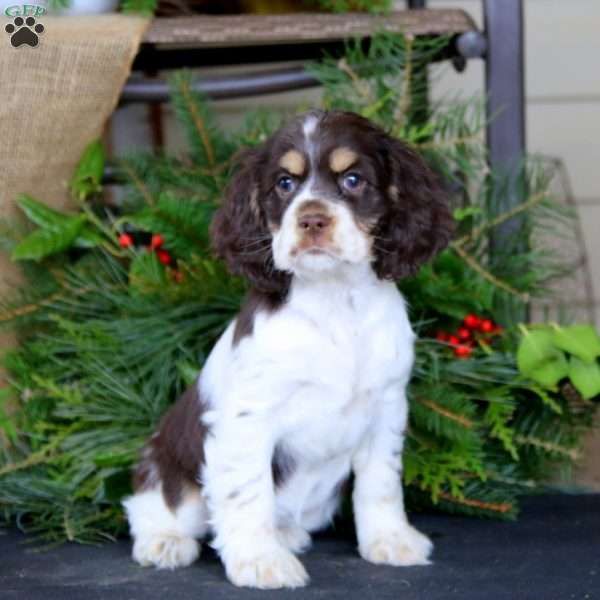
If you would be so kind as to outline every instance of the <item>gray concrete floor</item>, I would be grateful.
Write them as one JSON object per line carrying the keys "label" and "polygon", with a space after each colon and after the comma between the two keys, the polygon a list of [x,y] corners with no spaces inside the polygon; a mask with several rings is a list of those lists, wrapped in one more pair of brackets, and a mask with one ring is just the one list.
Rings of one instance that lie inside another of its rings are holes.
{"label": "gray concrete floor", "polygon": [[440,515],[414,515],[412,521],[435,541],[434,564],[428,567],[396,568],[370,565],[358,557],[351,533],[330,532],[317,536],[314,546],[302,559],[312,578],[310,586],[301,590],[268,592],[236,589],[225,580],[222,567],[213,553],[206,549],[198,562],[189,568],[171,572],[144,569],[131,562],[129,540],[97,547],[68,544],[47,552],[33,552],[30,545],[23,545],[24,536],[15,530],[6,531],[0,537],[0,599],[5,600],[89,600],[211,599],[246,599],[268,597],[280,599],[321,598],[343,599],[446,600],[539,600],[600,599],[600,495],[572,496],[538,496],[527,500],[519,521],[506,523]]}

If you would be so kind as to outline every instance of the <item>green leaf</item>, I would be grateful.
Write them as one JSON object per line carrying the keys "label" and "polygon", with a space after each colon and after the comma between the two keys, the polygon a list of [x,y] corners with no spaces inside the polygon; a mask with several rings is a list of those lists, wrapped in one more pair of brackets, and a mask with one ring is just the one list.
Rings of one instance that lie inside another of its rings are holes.
{"label": "green leaf", "polygon": [[555,346],[567,352],[588,363],[594,362],[600,355],[600,338],[594,327],[590,325],[573,325],[566,328],[555,326],[552,335],[552,339]]}
{"label": "green leaf", "polygon": [[569,375],[569,364],[565,357],[562,353],[557,353],[555,357],[539,365],[528,373],[527,376],[546,388],[551,389],[555,389],[559,381]]}
{"label": "green leaf", "polygon": [[591,363],[585,362],[575,357],[572,357],[569,365],[569,376],[573,384],[577,390],[582,395],[584,399],[588,400],[597,396],[600,394],[600,366],[595,362]]}
{"label": "green leaf", "polygon": [[538,330],[525,330],[517,351],[517,364],[519,369],[524,375],[529,376],[536,370],[547,362],[554,360],[560,354],[554,346],[552,333],[546,329]]}
{"label": "green leaf", "polygon": [[61,226],[66,222],[72,219],[73,215],[66,214],[56,210],[26,194],[20,194],[16,201],[20,208],[30,221],[42,228],[53,229]]}
{"label": "green leaf", "polygon": [[[17,203],[30,221],[42,228],[56,231],[60,231],[77,217],[71,214],[63,213],[54,209],[26,194],[20,194],[17,199]],[[80,248],[90,248],[95,247],[101,244],[103,240],[102,236],[91,224],[85,224],[79,233],[73,244]]]}
{"label": "green leaf", "polygon": [[523,328],[523,335],[517,351],[517,365],[522,374],[548,389],[554,389],[560,380],[568,376],[569,366],[565,356],[554,344],[553,333],[548,328],[529,330]]}
{"label": "green leaf", "polygon": [[85,221],[84,215],[77,217],[73,217],[64,223],[60,228],[50,229],[39,229],[30,234],[24,239],[13,249],[12,256],[12,260],[40,260],[50,255],[64,251],[73,244],[82,228]]}
{"label": "green leaf", "polygon": [[85,224],[77,236],[73,244],[75,246],[79,248],[91,248],[99,246],[104,240],[104,239],[100,232],[95,229],[90,224]]}
{"label": "green leaf", "polygon": [[69,183],[69,188],[73,196],[79,200],[83,200],[89,196],[100,191],[105,161],[105,156],[104,149],[100,140],[95,140],[88,145],[85,150]]}

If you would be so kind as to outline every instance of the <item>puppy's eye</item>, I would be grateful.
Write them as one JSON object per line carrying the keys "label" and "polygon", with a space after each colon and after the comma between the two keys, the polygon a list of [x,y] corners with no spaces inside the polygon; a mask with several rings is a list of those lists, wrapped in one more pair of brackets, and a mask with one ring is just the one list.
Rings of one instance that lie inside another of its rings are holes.
{"label": "puppy's eye", "polygon": [[293,192],[296,187],[296,181],[291,177],[286,175],[281,177],[277,181],[277,186],[279,190],[287,194]]}
{"label": "puppy's eye", "polygon": [[361,175],[355,172],[349,172],[343,176],[342,184],[347,190],[352,191],[356,191],[361,188],[364,183],[364,180]]}

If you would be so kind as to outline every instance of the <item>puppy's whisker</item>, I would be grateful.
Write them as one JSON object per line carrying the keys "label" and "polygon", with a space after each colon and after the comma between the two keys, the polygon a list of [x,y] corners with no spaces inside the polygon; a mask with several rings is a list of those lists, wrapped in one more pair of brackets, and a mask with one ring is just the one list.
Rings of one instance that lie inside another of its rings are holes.
{"label": "puppy's whisker", "polygon": [[264,235],[262,236],[244,237],[240,238],[245,241],[251,241],[249,242],[258,241],[263,241],[270,240],[272,236],[268,235]]}
{"label": "puppy's whisker", "polygon": [[269,248],[269,247],[265,246],[265,247],[255,249],[241,252],[237,255],[246,257],[251,256],[257,256],[263,254],[268,254]]}
{"label": "puppy's whisker", "polygon": [[244,243],[244,247],[248,248],[251,247],[256,246],[260,244],[265,244],[266,242],[267,246],[270,242],[270,238],[262,238],[264,239],[259,239],[253,240],[248,243]]}
{"label": "puppy's whisker", "polygon": [[394,252],[390,250],[386,249],[376,245],[377,244],[373,244],[373,249],[379,252],[386,254],[394,254]]}

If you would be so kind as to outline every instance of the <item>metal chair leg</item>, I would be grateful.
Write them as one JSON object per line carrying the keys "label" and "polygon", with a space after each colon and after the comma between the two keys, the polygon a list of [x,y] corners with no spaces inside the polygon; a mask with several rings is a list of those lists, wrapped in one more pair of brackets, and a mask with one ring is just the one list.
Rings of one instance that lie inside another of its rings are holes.
{"label": "metal chair leg", "polygon": [[[492,201],[497,213],[502,213],[513,208],[523,201],[525,196],[523,173],[523,163],[526,151],[525,130],[524,56],[523,43],[523,8],[521,0],[484,0],[484,15],[487,44],[486,62],[487,140],[490,167],[495,174],[503,179],[502,193]],[[528,244],[526,218],[521,214],[509,220],[494,229],[490,236],[491,260],[507,252],[526,248]],[[503,303],[502,312],[507,325],[526,318],[527,310],[521,301],[511,300]]]}

